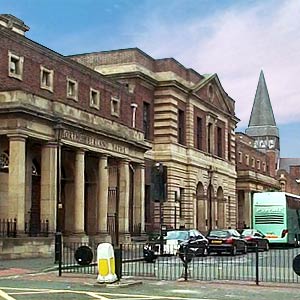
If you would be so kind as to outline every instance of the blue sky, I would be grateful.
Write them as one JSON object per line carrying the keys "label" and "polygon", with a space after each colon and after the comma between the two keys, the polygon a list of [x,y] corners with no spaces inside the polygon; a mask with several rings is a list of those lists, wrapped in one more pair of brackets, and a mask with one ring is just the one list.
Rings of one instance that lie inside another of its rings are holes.
{"label": "blue sky", "polygon": [[154,58],[173,57],[187,67],[193,68],[201,74],[210,73],[217,73],[225,90],[236,102],[236,115],[241,121],[238,125],[237,131],[243,131],[248,124],[260,71],[263,69],[269,92],[277,125],[280,131],[281,145],[281,157],[300,157],[300,86],[299,82],[300,48],[300,1],[268,0],[261,1],[239,0],[0,0],[0,13],[12,14],[21,19],[30,27],[27,37],[53,50],[65,55],[133,47],[139,48]]}

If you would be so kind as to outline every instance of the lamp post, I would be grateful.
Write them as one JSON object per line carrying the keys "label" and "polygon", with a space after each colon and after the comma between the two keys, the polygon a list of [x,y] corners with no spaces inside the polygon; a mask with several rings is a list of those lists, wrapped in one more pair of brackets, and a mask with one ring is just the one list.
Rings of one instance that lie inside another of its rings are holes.
{"label": "lamp post", "polygon": [[[57,162],[56,169],[56,193],[57,191],[56,198],[56,222],[55,243],[55,263],[61,263],[61,244],[62,240],[61,227],[61,214],[60,212],[62,208],[61,195],[61,131],[62,127],[60,121],[58,121],[56,127],[55,125],[56,137],[57,146],[56,159],[56,164]],[[61,270],[61,268],[58,269]]]}
{"label": "lamp post", "polygon": [[210,166],[208,170],[209,185],[208,186],[208,195],[209,213],[209,231],[213,230],[212,229],[212,223],[213,219],[212,210],[212,179],[213,173],[212,166]]}

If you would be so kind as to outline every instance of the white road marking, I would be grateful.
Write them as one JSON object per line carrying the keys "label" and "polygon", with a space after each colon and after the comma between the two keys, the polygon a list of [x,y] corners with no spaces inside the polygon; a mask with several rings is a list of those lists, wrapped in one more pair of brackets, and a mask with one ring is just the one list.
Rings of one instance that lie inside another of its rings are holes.
{"label": "white road marking", "polygon": [[[210,298],[211,299],[205,298],[191,298],[175,296],[145,295],[135,294],[131,294],[111,293],[86,291],[68,290],[43,289],[26,288],[2,287],[0,287],[0,296],[4,297],[5,300],[17,300],[10,296],[1,290],[2,289],[15,291],[10,293],[10,295],[40,294],[43,293],[51,294],[58,293],[67,293],[82,294],[90,296],[95,299],[106,300],[114,300],[111,298],[107,298],[104,296],[116,296],[120,299],[127,300],[125,299],[146,300],[164,299],[171,300],[196,300],[194,299],[201,300],[217,300]],[[4,294],[2,296],[1,292]]]}
{"label": "white road marking", "polygon": [[4,298],[6,300],[16,300],[16,299],[10,296],[6,293],[4,291],[0,290],[0,297]]}

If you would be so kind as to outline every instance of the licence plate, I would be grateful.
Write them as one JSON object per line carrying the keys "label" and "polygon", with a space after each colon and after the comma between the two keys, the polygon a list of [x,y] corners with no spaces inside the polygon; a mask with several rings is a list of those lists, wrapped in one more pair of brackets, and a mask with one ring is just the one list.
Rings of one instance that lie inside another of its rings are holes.
{"label": "licence plate", "polygon": [[221,244],[222,242],[223,241],[216,240],[212,240],[212,243],[215,244]]}

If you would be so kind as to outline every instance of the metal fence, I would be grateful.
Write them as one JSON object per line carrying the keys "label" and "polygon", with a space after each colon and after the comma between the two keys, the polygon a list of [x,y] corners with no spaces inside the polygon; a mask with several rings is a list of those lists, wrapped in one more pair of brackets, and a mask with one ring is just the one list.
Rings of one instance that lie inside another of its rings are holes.
{"label": "metal fence", "polygon": [[[229,255],[211,255],[204,257],[195,257],[188,263],[183,261],[177,256],[160,256],[151,263],[147,262],[143,259],[143,244],[124,244],[117,248],[121,256],[120,277],[141,278],[154,278],[158,280],[175,280],[182,278],[194,280],[209,281],[215,280],[248,281],[256,282],[257,285],[261,282],[292,283],[299,283],[300,279],[293,270],[293,262],[295,257],[299,254],[300,250],[296,248],[292,249],[272,249],[267,252],[251,252],[247,254],[233,256]],[[97,244],[68,243],[64,243],[62,249],[62,257],[61,272],[76,272],[93,274],[97,274]],[[93,260],[86,266],[78,264],[75,258],[76,250],[82,246],[87,246],[93,251]]]}
{"label": "metal fence", "polygon": [[13,219],[0,219],[0,237],[11,238],[16,238],[17,236],[24,235],[24,233],[29,236],[31,237],[38,236],[48,237],[49,235],[49,221],[47,220],[41,220],[40,222],[33,224],[29,222],[25,222],[25,228],[24,232],[20,232],[17,227],[17,219],[15,218]]}
{"label": "metal fence", "polygon": [[16,237],[17,233],[17,220],[15,219],[0,219],[0,236],[3,237]]}

